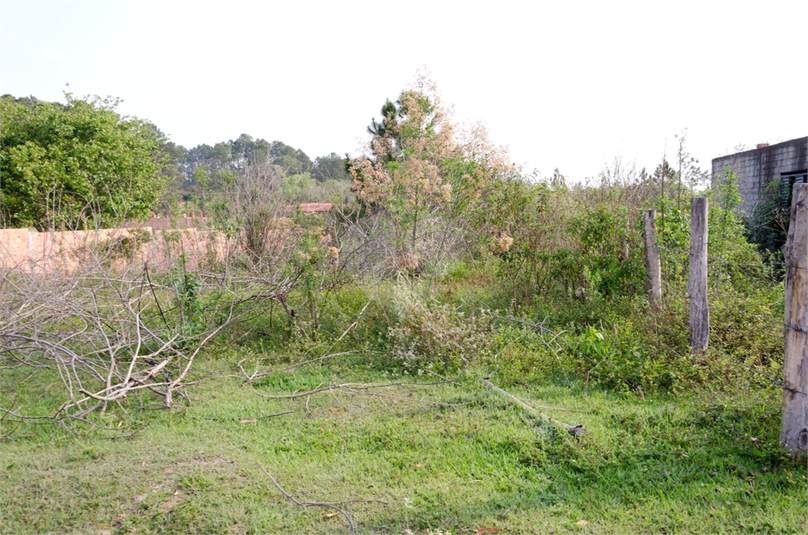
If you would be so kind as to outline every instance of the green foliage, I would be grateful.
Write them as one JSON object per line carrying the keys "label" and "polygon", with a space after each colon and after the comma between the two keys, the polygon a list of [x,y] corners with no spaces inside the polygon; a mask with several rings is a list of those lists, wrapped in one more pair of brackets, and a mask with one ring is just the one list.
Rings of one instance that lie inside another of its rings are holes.
{"label": "green foliage", "polygon": [[753,291],[753,287],[762,284],[766,287],[774,277],[772,268],[763,265],[760,255],[755,246],[747,240],[747,229],[737,209],[740,204],[740,195],[737,184],[737,176],[728,171],[718,177],[717,186],[712,193],[709,214],[709,239],[708,248],[711,259],[710,271],[717,287],[730,286],[737,289],[744,288],[748,291]]}
{"label": "green foliage", "polygon": [[212,145],[202,144],[187,150],[181,147],[175,152],[183,156],[176,166],[181,171],[170,187],[168,194],[164,197],[161,209],[166,213],[174,205],[183,204],[181,211],[185,213],[196,211],[218,220],[227,212],[233,185],[243,180],[250,166],[273,168],[275,173],[283,179],[283,194],[289,203],[330,202],[340,204],[351,198],[350,179],[345,168],[345,159],[334,153],[318,158],[313,162],[306,153],[279,141],[270,142],[263,139],[254,139],[251,135],[242,134],[238,138]]}
{"label": "green foliage", "polygon": [[202,309],[200,301],[200,283],[197,274],[186,270],[186,261],[184,255],[180,255],[175,275],[175,293],[176,307],[180,313],[181,327],[184,332],[188,335],[194,335],[199,334],[204,327],[204,323],[201,316]]}
{"label": "green foliage", "polygon": [[[302,150],[291,147],[279,141],[275,141],[269,146],[268,161],[282,168],[286,175],[306,174],[311,172],[313,165],[311,160]],[[254,161],[247,159],[248,162]]]}
{"label": "green foliage", "polygon": [[568,347],[573,360],[571,364],[576,366],[580,374],[585,376],[587,381],[593,381],[618,390],[646,392],[668,391],[684,384],[685,374],[689,372],[690,362],[669,351],[656,353],[647,332],[643,332],[627,321],[622,323],[611,332],[589,326],[581,335],[572,336]]}
{"label": "green foliage", "polygon": [[544,182],[533,183],[515,178],[510,178],[499,182],[488,194],[485,205],[486,212],[477,225],[487,231],[483,243],[487,243],[487,249],[500,260],[500,270],[503,293],[507,295],[506,300],[515,299],[528,304],[534,295],[551,289],[551,284],[558,281],[568,290],[570,284],[575,285],[581,271],[578,259],[571,256],[575,254],[563,238],[565,221],[562,214],[565,209],[564,186],[556,187]]}
{"label": "green foliage", "polygon": [[162,172],[170,157],[162,149],[160,135],[153,125],[140,119],[120,116],[115,110],[120,101],[96,97],[80,99],[66,93],[66,105],[5,96],[0,101],[0,111],[3,127],[0,143],[0,165],[3,170],[1,211],[5,226],[78,229],[114,226],[126,220],[144,218],[153,212],[168,179]]}
{"label": "green foliage", "polygon": [[490,234],[489,249],[502,260],[501,270],[503,289],[520,302],[528,304],[542,294],[557,294],[559,298],[591,299],[596,296],[633,295],[644,290],[644,268],[641,214],[652,192],[646,184],[623,178],[615,183],[614,175],[623,172],[619,169],[598,187],[567,187],[560,172],[549,181],[529,182],[524,179],[511,179],[500,183],[489,200],[491,207],[487,223]]}
{"label": "green foliage", "polygon": [[465,368],[483,352],[489,344],[488,335],[491,319],[490,314],[484,310],[474,314],[467,314],[450,305],[442,305],[428,301],[422,297],[407,284],[400,283],[393,288],[391,304],[391,323],[388,335],[393,356],[407,372],[414,372],[428,370],[440,372]]}
{"label": "green foliage", "polygon": [[632,225],[628,211],[629,207],[620,206],[607,208],[602,205],[593,210],[588,210],[582,217],[571,220],[572,232],[580,241],[582,261],[588,266],[590,280],[593,288],[604,296],[609,296],[613,294],[631,295],[643,289],[642,271],[643,254],[640,240],[641,234],[639,223]]}
{"label": "green foliage", "polygon": [[320,182],[324,182],[332,180],[340,182],[350,182],[350,176],[347,171],[346,166],[347,158],[342,157],[334,153],[330,153],[329,155],[315,158],[311,173],[312,177]]}
{"label": "green foliage", "polygon": [[775,260],[782,260],[782,250],[786,242],[790,218],[790,208],[787,202],[789,192],[788,187],[780,181],[772,181],[766,187],[760,199],[747,223],[747,234],[749,241],[756,244],[761,252],[771,257]]}
{"label": "green foliage", "polygon": [[317,181],[308,174],[302,174],[298,175],[292,175],[283,179],[282,188],[284,197],[293,203],[309,202],[312,197],[311,193],[316,186]]}
{"label": "green foliage", "polygon": [[566,369],[560,358],[562,347],[552,335],[546,336],[542,331],[520,325],[499,324],[489,336],[489,347],[483,354],[482,362],[485,368],[495,375],[498,381],[506,385],[518,384],[525,385],[540,385],[557,378],[567,378]]}
{"label": "green foliage", "polygon": [[341,205],[352,196],[350,189],[350,182],[342,180],[326,179],[321,181],[315,179],[310,173],[286,176],[282,182],[283,197],[291,204],[323,202],[328,202]]}
{"label": "green foliage", "polygon": [[[684,284],[688,276],[688,254],[690,243],[690,213],[689,208],[680,208],[678,204],[674,204],[669,197],[662,197],[656,201],[656,209],[658,214],[657,223],[658,243],[661,249],[661,263],[663,278],[670,284]],[[664,219],[660,215],[664,213]]]}

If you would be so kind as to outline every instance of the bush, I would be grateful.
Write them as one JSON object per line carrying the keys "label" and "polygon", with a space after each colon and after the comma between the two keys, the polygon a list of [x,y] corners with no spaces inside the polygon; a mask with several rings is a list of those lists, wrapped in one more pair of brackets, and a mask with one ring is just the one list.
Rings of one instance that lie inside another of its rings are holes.
{"label": "bush", "polygon": [[391,323],[388,334],[393,356],[407,372],[430,370],[437,372],[462,369],[482,354],[489,345],[488,334],[491,322],[491,314],[485,311],[473,314],[467,314],[449,305],[442,305],[426,300],[406,284],[400,283],[393,288],[390,305]]}
{"label": "bush", "polygon": [[552,334],[544,334],[529,326],[502,325],[492,333],[488,350],[482,364],[504,384],[539,384],[548,378],[559,375],[567,377],[565,367],[561,360],[563,347],[559,345]]}

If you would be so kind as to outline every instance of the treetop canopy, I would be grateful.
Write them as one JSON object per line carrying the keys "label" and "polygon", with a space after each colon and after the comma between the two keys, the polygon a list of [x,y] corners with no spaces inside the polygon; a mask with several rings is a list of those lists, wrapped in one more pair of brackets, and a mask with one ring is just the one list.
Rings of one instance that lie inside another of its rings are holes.
{"label": "treetop canopy", "polygon": [[162,193],[167,179],[160,173],[169,158],[160,148],[164,138],[154,125],[138,118],[122,116],[116,112],[120,99],[95,97],[78,98],[66,92],[66,104],[40,101],[32,97],[16,99],[8,94],[0,98],[0,117],[3,127],[0,136],[0,216],[7,227],[34,227],[40,230],[52,228],[80,229],[113,226],[127,220],[147,217]]}

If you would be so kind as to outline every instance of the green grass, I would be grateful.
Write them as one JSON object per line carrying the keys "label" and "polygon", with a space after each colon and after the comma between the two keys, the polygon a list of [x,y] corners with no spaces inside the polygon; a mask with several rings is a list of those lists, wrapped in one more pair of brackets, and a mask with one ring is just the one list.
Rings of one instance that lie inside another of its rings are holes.
{"label": "green grass", "polygon": [[[191,406],[144,412],[137,417],[149,427],[130,439],[111,440],[90,428],[75,438],[57,426],[24,427],[0,444],[1,525],[4,533],[349,533],[345,519],[326,508],[297,506],[283,496],[257,466],[261,465],[291,494],[301,501],[379,500],[342,505],[360,533],[473,533],[488,526],[512,533],[804,533],[808,527],[805,466],[790,460],[778,446],[779,400],[772,390],[685,398],[639,397],[544,382],[541,386],[507,387],[515,395],[540,405],[577,411],[544,410],[558,419],[585,426],[589,433],[576,439],[485,387],[479,377],[458,376],[459,384],[428,385],[435,377],[394,376],[354,363],[276,372],[255,382],[257,392],[277,395],[348,382],[415,382],[419,385],[380,390],[387,398],[332,391],[292,400],[272,400],[261,397],[237,377],[237,367],[223,360],[200,361],[196,373],[205,380],[191,389]],[[22,370],[2,370],[2,405],[7,408],[13,398],[29,412],[57,405],[58,384],[50,385],[40,377],[23,382]],[[289,411],[294,413],[243,423],[238,420]],[[16,430],[14,425],[4,421],[2,434]]]}

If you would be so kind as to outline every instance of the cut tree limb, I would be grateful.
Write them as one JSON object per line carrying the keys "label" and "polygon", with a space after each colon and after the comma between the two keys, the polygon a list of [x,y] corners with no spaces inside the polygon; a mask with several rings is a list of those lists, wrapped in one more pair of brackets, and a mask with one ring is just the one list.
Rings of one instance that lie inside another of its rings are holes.
{"label": "cut tree limb", "polygon": [[587,431],[580,425],[575,426],[565,423],[553,418],[546,414],[537,410],[515,396],[500,388],[491,383],[488,379],[484,378],[483,381],[486,385],[488,387],[512,399],[525,409],[538,415],[549,422],[553,423],[563,428],[569,432],[577,436],[585,434]]}
{"label": "cut tree limb", "polygon": [[299,506],[306,507],[325,507],[333,509],[343,515],[350,525],[351,532],[355,534],[356,530],[351,519],[345,511],[331,503],[325,502],[301,502],[285,491],[269,473],[259,464],[257,465],[279,490],[283,494],[294,503]]}

